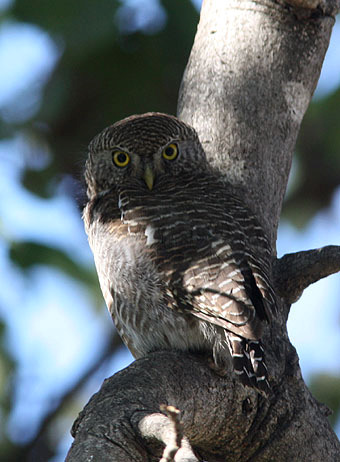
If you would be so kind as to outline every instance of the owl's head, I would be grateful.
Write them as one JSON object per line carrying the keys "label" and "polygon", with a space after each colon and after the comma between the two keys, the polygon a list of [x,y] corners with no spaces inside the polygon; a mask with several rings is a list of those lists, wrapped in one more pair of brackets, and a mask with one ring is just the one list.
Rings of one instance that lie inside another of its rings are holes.
{"label": "owl's head", "polygon": [[89,154],[86,164],[85,176],[88,188],[89,197],[111,188],[136,180],[141,182],[142,187],[152,190],[163,175],[176,176],[185,172],[191,172],[206,171],[208,167],[206,157],[195,130],[175,117],[160,113],[148,113],[141,115],[135,115],[124,119],[106,128],[92,140],[89,146]]}

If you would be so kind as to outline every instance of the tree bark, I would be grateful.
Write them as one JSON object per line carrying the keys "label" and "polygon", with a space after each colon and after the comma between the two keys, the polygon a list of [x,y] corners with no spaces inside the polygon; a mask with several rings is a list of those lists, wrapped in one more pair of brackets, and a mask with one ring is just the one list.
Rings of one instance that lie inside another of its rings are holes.
{"label": "tree bark", "polygon": [[334,22],[334,16],[321,9],[304,10],[291,7],[287,3],[271,1],[255,2],[244,0],[226,1],[204,0],[198,30],[183,80],[179,100],[179,117],[194,126],[211,161],[229,177],[231,183],[244,189],[243,195],[262,223],[271,239],[274,248],[283,198],[286,188],[294,149],[301,122],[316,86]]}
{"label": "tree bark", "polygon": [[[268,399],[245,387],[232,377],[220,377],[210,370],[203,358],[176,352],[157,352],[135,362],[127,368],[105,381],[100,391],[93,396],[75,423],[73,429],[74,442],[66,460],[70,462],[86,461],[153,461],[164,460],[187,461],[315,461],[333,462],[340,459],[340,445],[327,419],[328,409],[313,398],[302,379],[297,355],[288,338],[286,326],[290,302],[295,301],[307,285],[339,269],[339,248],[333,247],[303,255],[296,253],[276,261],[275,245],[278,222],[299,127],[317,83],[339,2],[322,0],[292,0],[288,3],[271,1],[253,2],[245,0],[205,0],[197,33],[180,91],[178,113],[181,118],[195,127],[211,162],[225,173],[243,198],[257,214],[270,238],[273,252],[273,277],[280,299],[279,313],[264,335],[272,393]],[[175,407],[181,411],[181,425],[159,410],[162,404]],[[182,441],[182,447],[178,449],[177,441]]]}

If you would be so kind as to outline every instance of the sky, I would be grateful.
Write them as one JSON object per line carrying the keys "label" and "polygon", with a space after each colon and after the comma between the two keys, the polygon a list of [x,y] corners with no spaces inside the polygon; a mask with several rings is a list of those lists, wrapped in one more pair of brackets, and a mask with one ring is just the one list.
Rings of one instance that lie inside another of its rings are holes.
{"label": "sky", "polygon": [[[0,202],[0,266],[2,270],[2,283],[0,289],[0,315],[8,323],[7,345],[17,362],[21,386],[15,390],[15,406],[7,431],[15,441],[22,441],[21,427],[30,428],[33,435],[36,424],[46,408],[56,402],[61,389],[72,385],[81,372],[77,367],[80,361],[84,370],[105,346],[103,342],[112,328],[109,315],[93,311],[91,297],[84,287],[52,268],[37,267],[24,276],[9,260],[7,240],[31,240],[71,251],[78,261],[91,266],[93,262],[77,207],[61,188],[54,198],[46,200],[33,195],[20,185],[20,174],[24,167],[38,161],[25,154],[25,140],[19,136],[0,141],[0,197],[7,199]],[[38,109],[42,87],[62,52],[44,31],[30,25],[7,22],[0,29],[0,116],[9,121],[28,118]],[[299,355],[303,375],[307,379],[317,371],[340,373],[340,328],[340,275],[333,275],[311,286],[292,307],[288,323],[289,336]],[[304,230],[297,230],[287,223],[281,222],[278,235],[278,255],[333,244],[339,244],[340,214],[340,188],[335,195],[330,208],[319,213]],[[340,26],[336,24],[315,97],[323,97],[340,85]],[[128,365],[133,360],[129,352],[124,352],[108,366],[107,375]],[[84,403],[101,384],[103,377],[93,378],[84,396]],[[63,461],[64,453],[72,439],[66,436],[55,462]],[[0,0],[0,11],[11,1]],[[39,162],[48,162],[48,155],[42,161],[39,156]],[[19,98],[24,104],[17,108]],[[31,435],[25,431],[26,438]],[[340,435],[340,424],[337,430]]]}

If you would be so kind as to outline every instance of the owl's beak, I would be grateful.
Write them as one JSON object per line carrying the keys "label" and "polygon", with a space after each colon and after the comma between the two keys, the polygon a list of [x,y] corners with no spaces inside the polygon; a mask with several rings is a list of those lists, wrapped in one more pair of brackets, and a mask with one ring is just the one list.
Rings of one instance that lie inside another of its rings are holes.
{"label": "owl's beak", "polygon": [[143,178],[149,190],[152,190],[155,176],[153,171],[150,165],[146,165],[144,172]]}

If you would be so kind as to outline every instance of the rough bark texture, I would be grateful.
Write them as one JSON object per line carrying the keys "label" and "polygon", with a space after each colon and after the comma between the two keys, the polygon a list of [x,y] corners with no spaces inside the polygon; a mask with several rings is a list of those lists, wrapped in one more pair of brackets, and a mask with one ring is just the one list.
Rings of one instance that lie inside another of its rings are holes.
{"label": "rough bark texture", "polygon": [[317,83],[325,53],[327,49],[334,18],[323,14],[322,10],[311,10],[294,9],[285,4],[267,0],[259,2],[232,0],[224,2],[206,0],[203,4],[200,22],[188,65],[183,79],[179,102],[179,116],[197,129],[201,140],[212,162],[227,174],[234,185],[243,187],[248,204],[255,210],[266,229],[274,247],[283,197],[285,192],[294,148],[301,122]]}
{"label": "rough bark texture", "polygon": [[273,272],[278,294],[283,298],[279,314],[264,334],[272,391],[271,397],[265,399],[252,390],[242,386],[232,377],[219,377],[210,370],[203,359],[175,352],[158,352],[138,361],[107,380],[81,413],[73,428],[75,439],[67,458],[68,462],[88,461],[157,461],[161,459],[165,444],[174,445],[178,438],[172,421],[158,410],[161,404],[172,405],[182,411],[183,449],[174,454],[175,461],[316,461],[332,462],[340,460],[340,445],[327,420],[328,410],[311,396],[302,379],[296,353],[287,336],[286,325],[290,302],[294,301],[311,282],[339,270],[339,248],[334,247],[286,256],[279,260],[275,260],[275,243],[278,222],[290,168],[292,155],[300,124],[317,82],[339,3],[335,1],[292,0],[288,3],[269,1],[254,2],[243,0],[205,0],[195,41],[182,84],[179,101],[179,116],[196,128],[212,162],[227,174],[231,181],[258,215],[271,239],[273,250]]}
{"label": "rough bark texture", "polygon": [[340,246],[327,246],[323,248],[289,254],[285,255],[281,258],[276,260],[273,267],[273,275],[276,285],[276,292],[289,303],[293,303],[299,299],[306,287],[322,278],[340,271]]}

